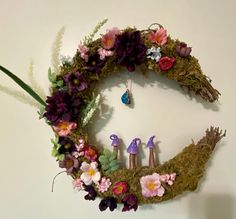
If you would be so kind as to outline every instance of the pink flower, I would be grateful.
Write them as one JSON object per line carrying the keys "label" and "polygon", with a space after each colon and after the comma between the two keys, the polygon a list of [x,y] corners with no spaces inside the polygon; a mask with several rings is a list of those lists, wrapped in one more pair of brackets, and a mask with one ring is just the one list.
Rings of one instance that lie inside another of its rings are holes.
{"label": "pink flower", "polygon": [[167,30],[163,29],[165,28],[161,28],[155,31],[156,32],[151,32],[148,37],[149,37],[149,40],[155,43],[160,46],[161,46],[167,43]]}
{"label": "pink flower", "polygon": [[77,51],[79,52],[81,58],[85,60],[87,63],[88,59],[88,54],[87,54],[89,50],[88,47],[87,47],[81,43],[78,45],[78,47]]}
{"label": "pink flower", "polygon": [[75,189],[77,189],[79,191],[84,190],[84,185],[83,181],[79,178],[75,179],[74,179],[72,183],[73,183],[74,190]]}
{"label": "pink flower", "polygon": [[98,53],[99,55],[101,60],[104,60],[106,56],[113,56],[114,53],[115,52],[111,51],[101,48],[98,49]]}
{"label": "pink flower", "polygon": [[106,179],[105,177],[102,177],[100,182],[99,183],[98,185],[97,183],[97,187],[98,191],[103,193],[104,192],[108,191],[109,187],[111,186],[111,182],[109,178]]}
{"label": "pink flower", "polygon": [[128,184],[126,182],[122,181],[118,182],[116,182],[113,187],[112,189],[112,193],[115,195],[121,195],[127,192],[128,190]]}
{"label": "pink flower", "polygon": [[151,174],[153,175],[147,175],[140,178],[140,182],[142,190],[142,195],[145,197],[153,197],[158,196],[160,197],[164,195],[165,191],[164,187],[161,185],[160,176],[159,174],[155,173]]}
{"label": "pink flower", "polygon": [[160,179],[161,181],[166,183],[171,186],[171,184],[172,186],[174,182],[176,177],[176,173],[173,173],[169,174],[165,174],[160,176]]}
{"label": "pink flower", "polygon": [[73,122],[62,121],[61,120],[57,126],[52,126],[54,131],[60,136],[64,137],[70,134],[72,130],[77,128],[77,124]]}
{"label": "pink flower", "polygon": [[116,38],[117,37],[115,36],[120,34],[120,30],[117,28],[115,27],[109,30],[107,30],[106,34],[103,35],[101,41],[102,39],[102,45],[104,49],[108,49],[108,50],[112,48],[113,48]]}

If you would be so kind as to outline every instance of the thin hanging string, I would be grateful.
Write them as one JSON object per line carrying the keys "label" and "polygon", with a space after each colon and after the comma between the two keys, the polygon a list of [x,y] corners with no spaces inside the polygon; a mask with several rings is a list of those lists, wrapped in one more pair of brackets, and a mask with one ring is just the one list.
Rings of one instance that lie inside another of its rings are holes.
{"label": "thin hanging string", "polygon": [[133,79],[129,78],[126,83],[126,89],[129,90],[130,93],[132,93],[132,80]]}
{"label": "thin hanging string", "polygon": [[63,172],[60,172],[54,176],[52,183],[51,192],[55,191],[54,190],[54,186],[56,177],[63,173],[67,172],[65,171],[61,171]]}

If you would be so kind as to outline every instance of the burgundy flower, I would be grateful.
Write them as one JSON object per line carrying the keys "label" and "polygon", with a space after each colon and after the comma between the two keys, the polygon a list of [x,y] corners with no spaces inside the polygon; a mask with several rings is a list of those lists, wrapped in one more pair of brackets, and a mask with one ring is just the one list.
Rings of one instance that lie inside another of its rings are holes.
{"label": "burgundy flower", "polygon": [[73,93],[77,93],[86,89],[87,89],[88,85],[86,82],[84,77],[82,73],[78,72],[74,73],[72,73],[66,74],[63,78],[65,81],[69,89],[69,93],[71,94]]}
{"label": "burgundy flower", "polygon": [[112,211],[117,208],[117,199],[113,197],[105,197],[104,200],[103,198],[99,204],[99,207],[100,211],[105,211],[108,207],[110,210],[111,211]]}
{"label": "burgundy flower", "polygon": [[187,44],[185,43],[181,43],[177,45],[176,48],[176,52],[180,55],[178,56],[185,57],[189,56],[192,50],[191,47],[187,47]]}
{"label": "burgundy flower", "polygon": [[72,153],[72,152],[76,151],[76,147],[73,141],[66,137],[59,137],[58,144],[62,145],[61,146],[58,150],[59,155],[60,154],[64,154],[68,152],[68,153]]}
{"label": "burgundy flower", "polygon": [[60,161],[59,162],[59,167],[62,168],[66,168],[66,171],[68,175],[72,174],[74,171],[78,170],[79,167],[79,163],[78,159],[77,159],[71,155],[70,154],[66,154],[64,160]]}
{"label": "burgundy flower", "polygon": [[46,104],[47,104],[45,110],[44,117],[45,117],[55,126],[61,121],[76,121],[79,111],[79,107],[81,103],[81,99],[74,95],[70,95],[67,93],[63,91],[57,91],[52,94],[52,96],[47,97]]}
{"label": "burgundy flower", "polygon": [[135,70],[135,65],[139,65],[144,61],[146,54],[147,49],[143,43],[141,38],[141,34],[140,31],[136,31],[130,32],[132,31],[127,31],[122,34],[117,36],[114,47],[116,56],[119,64],[127,67],[128,71],[132,72],[133,71]]}
{"label": "burgundy flower", "polygon": [[136,211],[138,207],[138,201],[137,197],[133,194],[128,194],[124,196],[122,200],[122,202],[124,205],[124,206],[122,210],[123,211],[129,211],[133,209],[135,210],[133,211]]}
{"label": "burgundy flower", "polygon": [[97,193],[94,188],[94,187],[90,185],[86,185],[85,187],[85,191],[88,192],[87,195],[84,196],[85,200],[90,200],[88,201],[92,200],[96,200],[95,199],[97,195]]}
{"label": "burgundy flower", "polygon": [[99,73],[105,64],[105,61],[100,59],[100,55],[98,53],[94,53],[96,54],[93,54],[88,57],[88,61],[86,63],[86,69],[91,72],[94,73]]}

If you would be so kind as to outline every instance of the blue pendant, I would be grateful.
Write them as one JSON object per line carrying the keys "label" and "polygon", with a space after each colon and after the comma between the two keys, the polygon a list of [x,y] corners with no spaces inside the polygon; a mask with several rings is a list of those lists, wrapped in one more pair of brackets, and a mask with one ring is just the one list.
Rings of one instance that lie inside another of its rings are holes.
{"label": "blue pendant", "polygon": [[125,90],[127,91],[121,96],[121,100],[123,104],[127,105],[131,103],[129,90]]}

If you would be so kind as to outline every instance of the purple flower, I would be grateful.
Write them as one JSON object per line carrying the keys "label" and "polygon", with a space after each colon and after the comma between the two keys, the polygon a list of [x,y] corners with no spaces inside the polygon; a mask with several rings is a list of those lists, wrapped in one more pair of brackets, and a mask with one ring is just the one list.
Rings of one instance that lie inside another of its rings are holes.
{"label": "purple flower", "polygon": [[129,211],[133,209],[135,210],[133,211],[136,211],[138,207],[138,201],[137,197],[133,194],[128,194],[124,196],[122,200],[121,200],[124,205],[123,210],[122,208],[123,213],[125,211]]}
{"label": "purple flower", "polygon": [[88,57],[88,61],[86,63],[86,69],[91,72],[94,73],[99,73],[105,64],[105,61],[100,59],[100,55],[97,53],[95,53],[93,54]]}
{"label": "purple flower", "polygon": [[185,57],[189,56],[192,50],[191,47],[187,47],[187,44],[185,43],[181,43],[176,46],[176,51],[179,55],[181,57]]}
{"label": "purple flower", "polygon": [[105,211],[108,207],[110,210],[111,211],[112,211],[117,208],[117,199],[113,197],[105,197],[104,200],[103,198],[99,204],[99,207],[100,211]]}
{"label": "purple flower", "polygon": [[62,145],[61,146],[58,150],[58,153],[61,154],[65,154],[66,152],[71,153],[75,151],[76,151],[76,147],[73,141],[70,139],[66,137],[59,137],[58,144]]}
{"label": "purple flower", "polygon": [[74,95],[73,96],[63,91],[57,91],[52,94],[52,96],[47,97],[46,104],[47,104],[45,110],[44,117],[45,117],[55,126],[61,121],[66,121],[70,122],[72,121],[76,121],[79,111],[79,107],[81,103],[81,102],[80,98]]}
{"label": "purple flower", "polygon": [[78,170],[79,166],[79,162],[78,159],[77,159],[71,155],[70,154],[66,154],[64,160],[60,161],[59,162],[59,167],[62,168],[66,168],[66,171],[68,175],[71,175],[74,171]]}
{"label": "purple flower", "polygon": [[86,185],[85,187],[85,191],[88,192],[87,195],[84,196],[85,200],[95,200],[96,196],[97,196],[97,192],[95,191],[94,187],[90,185]]}
{"label": "purple flower", "polygon": [[67,85],[69,89],[69,93],[71,94],[73,93],[77,93],[86,89],[87,89],[88,85],[86,82],[84,77],[82,73],[78,72],[74,73],[72,73],[66,74],[63,78]]}
{"label": "purple flower", "polygon": [[145,45],[143,44],[140,31],[135,31],[133,32],[127,31],[122,34],[117,36],[114,47],[116,56],[119,64],[127,67],[128,71],[132,72],[133,71],[135,70],[135,65],[139,65],[144,61],[146,54],[147,49]]}

